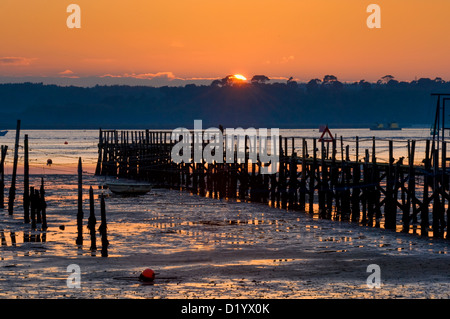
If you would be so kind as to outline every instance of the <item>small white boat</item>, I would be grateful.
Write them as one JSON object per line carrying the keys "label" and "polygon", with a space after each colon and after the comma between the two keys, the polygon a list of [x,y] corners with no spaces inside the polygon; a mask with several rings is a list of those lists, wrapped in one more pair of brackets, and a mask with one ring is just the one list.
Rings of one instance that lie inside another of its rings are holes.
{"label": "small white boat", "polygon": [[145,194],[151,191],[152,187],[152,185],[147,183],[139,182],[125,182],[113,181],[115,182],[110,182],[106,183],[106,184],[111,191],[112,192],[116,194],[133,195],[140,195]]}

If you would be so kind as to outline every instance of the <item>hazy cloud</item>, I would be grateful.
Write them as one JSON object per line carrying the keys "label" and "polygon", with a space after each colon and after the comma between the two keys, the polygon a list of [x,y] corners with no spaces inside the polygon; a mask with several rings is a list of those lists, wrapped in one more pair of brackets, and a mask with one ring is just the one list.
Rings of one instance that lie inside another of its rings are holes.
{"label": "hazy cloud", "polygon": [[5,66],[27,66],[31,64],[34,59],[33,58],[17,57],[0,57],[0,65]]}
{"label": "hazy cloud", "polygon": [[180,79],[182,79],[177,77],[171,72],[159,72],[154,74],[152,73],[148,73],[132,75],[131,77],[134,77],[140,79],[147,79],[162,78],[170,80]]}
{"label": "hazy cloud", "polygon": [[184,78],[176,76],[173,72],[167,71],[166,72],[148,73],[144,73],[134,74],[136,73],[116,75],[112,74],[106,74],[99,77],[104,78],[108,77],[113,78],[133,78],[137,79],[146,80],[160,79],[170,81],[176,80],[185,81],[211,81],[216,79],[220,79],[220,77],[192,77]]}
{"label": "hazy cloud", "polygon": [[190,77],[192,78],[187,78],[183,80],[191,80],[195,81],[200,80],[198,81],[206,80],[210,80],[212,81],[217,79],[221,79],[224,77]]}
{"label": "hazy cloud", "polygon": [[[270,79],[276,82],[276,81],[285,82],[283,81],[287,81],[291,78],[290,77],[278,76],[271,76]],[[300,79],[295,77],[296,78],[292,78],[293,81],[301,81]]]}
{"label": "hazy cloud", "polygon": [[106,74],[104,75],[98,76],[101,78],[121,78],[125,76],[120,75]]}
{"label": "hazy cloud", "polygon": [[125,78],[130,78],[141,79],[150,80],[159,78],[160,79],[173,80],[177,79],[182,80],[182,78],[179,78],[174,75],[173,72],[159,72],[155,73],[146,73],[134,74],[136,73],[128,74],[117,75],[107,74],[99,77]]}
{"label": "hazy cloud", "polygon": [[74,72],[68,69],[66,70],[58,73],[58,74],[63,77],[74,78],[78,78],[80,77],[76,76]]}

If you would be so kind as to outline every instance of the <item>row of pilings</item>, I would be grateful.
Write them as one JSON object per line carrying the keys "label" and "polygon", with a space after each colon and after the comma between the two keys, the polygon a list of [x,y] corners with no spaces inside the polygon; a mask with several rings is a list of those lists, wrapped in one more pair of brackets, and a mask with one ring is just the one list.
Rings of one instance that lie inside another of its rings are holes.
{"label": "row of pilings", "polygon": [[[429,139],[422,141],[424,154],[422,160],[418,160],[415,140],[407,140],[401,157],[394,159],[394,142],[388,139],[386,149],[388,156],[387,161],[379,161],[377,153],[380,142],[373,136],[370,147],[361,147],[359,137],[354,138],[352,146],[344,144],[341,136],[339,151],[337,138],[328,141],[313,138],[291,137],[278,137],[279,165],[276,174],[261,174],[261,160],[252,162],[249,155],[248,140],[245,136],[245,156],[244,160],[227,163],[225,158],[221,163],[215,162],[211,163],[190,161],[175,163],[170,155],[177,141],[171,141],[171,131],[124,131],[99,129],[97,175],[148,181],[158,186],[189,190],[195,194],[216,198],[225,198],[264,203],[283,209],[305,211],[327,219],[346,220],[370,226],[415,233],[425,236],[450,238],[447,227],[450,221],[449,205],[450,195],[447,149],[446,142],[436,144]],[[209,144],[210,140],[203,140],[202,148]]]}
{"label": "row of pilings", "polygon": [[[40,241],[45,242],[46,238],[46,232],[48,228],[47,221],[47,205],[45,197],[44,178],[41,178],[40,188],[36,187],[30,185],[29,158],[29,138],[27,133],[24,137],[23,154],[23,218],[24,224],[30,224],[32,232],[24,232],[24,242],[30,242]],[[19,151],[21,124],[21,120],[17,120],[12,176],[7,205],[7,210],[9,215],[13,215],[14,211],[17,191],[16,186],[17,171],[19,158]],[[82,191],[83,185],[82,179],[83,173],[81,156],[78,162],[78,199],[77,222],[77,236],[75,242],[80,248],[83,244],[83,229],[85,225],[84,221],[83,202],[83,195]],[[94,198],[93,189],[91,185],[89,193],[89,209],[90,213],[87,224],[91,239],[91,244],[90,249],[93,253],[97,250],[96,239],[96,221],[94,207]],[[98,231],[101,236],[101,242],[102,246],[101,253],[102,257],[108,257],[108,246],[105,201],[103,193],[99,197],[100,201],[101,215],[101,223]],[[0,145],[0,212],[5,208],[5,166],[8,149],[8,145]],[[6,245],[6,241],[3,230],[0,230],[0,237],[2,245]],[[11,242],[15,246],[15,233],[11,231]],[[41,231],[42,233],[34,233],[34,231]]]}
{"label": "row of pilings", "polygon": [[[30,186],[29,177],[29,158],[28,135],[25,133],[24,144],[24,181],[23,200],[24,222],[26,224],[30,223],[32,231],[37,229],[37,224],[41,224],[41,230],[43,231],[47,230],[46,205],[44,183],[44,179],[41,178],[40,188]],[[9,189],[8,204],[8,214],[13,215],[16,196],[16,185],[17,169],[19,156],[18,152],[21,126],[21,121],[17,120],[12,176],[11,179],[11,185]],[[8,149],[8,145],[1,145],[0,174],[0,209],[5,208],[4,202],[5,176],[5,162]]]}

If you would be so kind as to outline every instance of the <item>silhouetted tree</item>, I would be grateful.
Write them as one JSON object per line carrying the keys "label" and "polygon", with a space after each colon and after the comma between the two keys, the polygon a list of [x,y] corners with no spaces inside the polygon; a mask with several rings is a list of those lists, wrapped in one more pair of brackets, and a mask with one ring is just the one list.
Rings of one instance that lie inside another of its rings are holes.
{"label": "silhouetted tree", "polygon": [[370,83],[365,81],[366,80],[360,80],[358,84],[361,89],[363,90],[367,90],[371,88],[371,84]]}
{"label": "silhouetted tree", "polygon": [[394,80],[394,76],[390,75],[386,75],[384,76],[376,82],[378,83],[376,84],[387,84],[390,82],[388,81]]}
{"label": "silhouetted tree", "polygon": [[297,87],[298,84],[297,83],[294,79],[295,78],[291,77],[287,80],[287,86],[290,87]]}
{"label": "silhouetted tree", "polygon": [[269,80],[271,79],[264,75],[256,75],[252,77],[251,82],[253,84],[266,84],[264,83],[271,81]]}
{"label": "silhouetted tree", "polygon": [[221,80],[222,86],[228,86],[239,85],[243,84],[243,81],[237,78],[233,75],[229,75],[227,76]]}
{"label": "silhouetted tree", "polygon": [[317,91],[317,90],[322,82],[320,79],[312,79],[306,84],[306,88],[308,92],[313,92]]}
{"label": "silhouetted tree", "polygon": [[340,89],[344,86],[343,85],[340,81],[339,82],[336,76],[332,75],[325,75],[322,83],[322,87],[330,89]]}
{"label": "silhouetted tree", "polygon": [[387,84],[388,87],[394,87],[398,86],[399,83],[400,82],[394,79],[391,79]]}
{"label": "silhouetted tree", "polygon": [[233,77],[234,79],[233,75],[228,75],[221,80],[222,81],[222,85],[225,86],[231,86],[233,83]]}
{"label": "silhouetted tree", "polygon": [[420,78],[417,82],[418,85],[425,88],[428,87],[434,86],[435,82],[429,78]]}
{"label": "silhouetted tree", "polygon": [[217,87],[222,86],[222,80],[221,80],[215,79],[217,80],[213,80],[211,84],[212,87]]}
{"label": "silhouetted tree", "polygon": [[337,81],[337,77],[333,75],[325,75],[323,81],[322,85],[323,84],[327,85],[325,84],[331,83]]}

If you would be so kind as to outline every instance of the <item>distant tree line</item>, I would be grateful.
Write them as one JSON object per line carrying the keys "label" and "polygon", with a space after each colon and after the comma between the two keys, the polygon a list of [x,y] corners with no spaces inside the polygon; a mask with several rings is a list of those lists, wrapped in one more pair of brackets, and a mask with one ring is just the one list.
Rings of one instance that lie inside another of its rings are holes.
{"label": "distant tree line", "polygon": [[331,127],[369,127],[378,122],[398,122],[401,126],[418,125],[431,125],[434,119],[435,104],[429,93],[433,92],[450,93],[450,83],[440,78],[422,78],[410,82],[398,81],[391,75],[384,76],[374,83],[363,80],[350,83],[341,82],[335,75],[326,75],[321,79],[312,79],[307,82],[298,82],[292,77],[283,82],[275,81],[264,75],[256,75],[247,81],[242,81],[230,75],[213,81],[208,85],[189,84],[185,86],[173,87],[123,86],[67,87],[37,83],[7,84],[0,84],[0,129],[14,128],[16,119],[21,118],[24,128],[157,128],[171,129],[180,126],[192,127],[194,119],[202,119],[205,125],[231,127],[243,127],[316,128],[320,125],[327,124]]}

